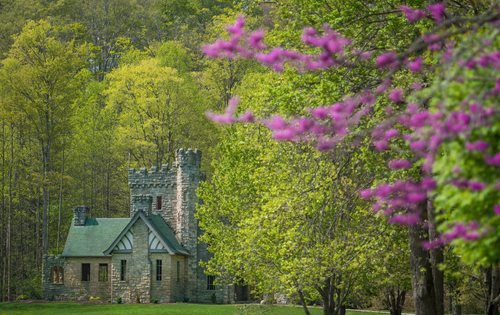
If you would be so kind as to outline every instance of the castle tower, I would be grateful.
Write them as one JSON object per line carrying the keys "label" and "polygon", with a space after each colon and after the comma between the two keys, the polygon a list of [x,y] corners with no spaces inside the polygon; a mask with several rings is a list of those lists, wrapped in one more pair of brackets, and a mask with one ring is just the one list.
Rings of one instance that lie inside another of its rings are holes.
{"label": "castle tower", "polygon": [[200,169],[201,159],[201,152],[198,150],[187,149],[187,150],[180,149],[176,151],[177,187],[177,231],[181,244],[192,254],[188,257],[187,266],[188,270],[187,277],[189,291],[187,295],[196,301],[198,292],[197,286],[198,254],[197,249],[198,225],[194,216],[196,204],[199,201],[195,193],[202,176]]}
{"label": "castle tower", "polygon": [[198,200],[196,196],[196,190],[202,175],[200,168],[201,162],[201,151],[194,149],[179,149],[176,153],[176,159],[172,168],[168,165],[163,165],[160,170],[153,166],[149,171],[145,168],[137,170],[133,169],[129,169],[130,206],[130,216],[132,217],[137,211],[141,210],[148,214],[157,214],[161,215],[174,231],[179,242],[189,251],[194,253],[196,249],[197,237],[197,225],[194,216],[195,207]]}
{"label": "castle tower", "polygon": [[130,169],[128,175],[129,179],[130,197],[130,218],[139,210],[143,210],[148,214],[160,214],[175,232],[176,228],[176,171],[167,165],[163,165],[160,169],[153,167],[148,171],[145,167],[138,170]]}

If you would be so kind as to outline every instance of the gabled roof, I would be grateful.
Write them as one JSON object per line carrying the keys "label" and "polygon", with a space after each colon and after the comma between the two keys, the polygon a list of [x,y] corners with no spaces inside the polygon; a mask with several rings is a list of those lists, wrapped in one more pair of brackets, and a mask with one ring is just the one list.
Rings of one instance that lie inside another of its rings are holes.
{"label": "gabled roof", "polygon": [[176,254],[189,255],[188,251],[183,248],[178,242],[172,230],[160,215],[153,215],[147,216],[141,211],[137,211],[120,233],[116,236],[110,245],[103,251],[104,255],[110,255],[121,240],[130,230],[135,223],[140,219],[146,224],[149,229],[160,241],[169,254]]}
{"label": "gabled roof", "polygon": [[130,218],[88,218],[83,226],[77,226],[71,225],[63,252],[61,256],[88,257],[93,257],[104,256],[103,251],[107,249],[111,243],[127,225],[130,221]]}
{"label": "gabled roof", "polygon": [[147,217],[150,221],[154,229],[153,232],[156,231],[161,240],[165,243],[166,247],[170,249],[177,254],[182,254],[189,255],[188,251],[180,244],[178,242],[172,229],[171,228],[160,215],[151,215]]}

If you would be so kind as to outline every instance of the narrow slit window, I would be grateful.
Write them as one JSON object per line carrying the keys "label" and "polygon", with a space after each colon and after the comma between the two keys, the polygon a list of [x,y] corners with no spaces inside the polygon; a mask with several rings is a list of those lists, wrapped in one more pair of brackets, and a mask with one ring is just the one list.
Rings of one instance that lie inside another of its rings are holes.
{"label": "narrow slit window", "polygon": [[90,281],[90,264],[88,263],[83,263],[81,266],[81,281]]}
{"label": "narrow slit window", "polygon": [[125,260],[121,260],[120,277],[120,281],[125,281],[126,275],[126,269],[127,261]]}
{"label": "narrow slit window", "polygon": [[176,276],[177,282],[180,282],[180,261],[177,261],[177,278]]}
{"label": "narrow slit window", "polygon": [[156,201],[156,209],[159,210],[162,208],[162,196],[157,196]]}
{"label": "narrow slit window", "polygon": [[98,279],[100,282],[107,282],[108,280],[108,264],[99,264],[99,268]]}
{"label": "narrow slit window", "polygon": [[211,275],[210,275],[208,276],[207,277],[207,290],[215,290],[215,286],[214,282],[215,280],[215,276]]}
{"label": "narrow slit window", "polygon": [[156,260],[156,279],[157,281],[161,281],[162,279],[162,260]]}

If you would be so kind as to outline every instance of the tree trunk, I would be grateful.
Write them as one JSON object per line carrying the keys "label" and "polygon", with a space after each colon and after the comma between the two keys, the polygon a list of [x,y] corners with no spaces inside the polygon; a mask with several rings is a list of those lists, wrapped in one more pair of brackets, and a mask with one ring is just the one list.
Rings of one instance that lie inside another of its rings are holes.
{"label": "tree trunk", "polygon": [[[0,223],[0,234],[4,240],[7,238],[3,235],[5,228],[6,224],[5,211],[6,207],[5,196],[5,188],[6,184],[5,167],[6,141],[5,122],[6,121],[2,120],[2,135],[1,139],[2,143],[2,173],[1,196],[1,207],[0,212],[1,216]],[[6,263],[5,244],[2,242],[0,245],[1,268],[2,272],[1,276],[2,276],[0,283],[0,302],[3,302],[5,300],[6,288]]]}
{"label": "tree trunk", "polygon": [[486,282],[488,286],[488,293],[486,309],[486,315],[499,315],[500,295],[500,266],[493,266],[488,268],[486,272]]}
{"label": "tree trunk", "polygon": [[304,311],[306,315],[311,315],[308,308],[304,297],[303,292],[301,289],[298,289],[299,298],[302,305]]}
{"label": "tree trunk", "polygon": [[393,287],[392,287],[387,290],[387,294],[385,303],[389,310],[390,314],[391,315],[400,315],[402,314],[402,310],[405,302],[406,292],[405,290],[401,290],[398,286],[397,290]]}
{"label": "tree trunk", "polygon": [[[437,315],[444,315],[444,275],[443,271],[438,268],[440,264],[444,263],[443,247],[439,247],[434,249],[430,250],[430,255],[432,268],[432,272],[434,287],[436,298],[436,307]],[[436,228],[437,223],[435,217],[434,209],[431,200],[427,200],[427,212],[429,223],[429,236],[430,240],[437,239],[439,235]]]}
{"label": "tree trunk", "polygon": [[[409,227],[410,264],[412,276],[412,284],[416,315],[438,315],[436,305],[436,297],[433,280],[432,267],[430,260],[429,253],[422,247],[422,243],[428,240],[428,231],[422,224],[418,224]],[[420,205],[421,209],[422,219],[425,219],[427,213],[426,208],[426,203]]]}
{"label": "tree trunk", "polygon": [[11,151],[9,171],[9,184],[8,182],[9,190],[9,201],[7,219],[7,229],[6,246],[7,268],[7,279],[6,283],[7,287],[7,301],[10,301],[11,297],[11,278],[12,272],[11,259],[12,251],[11,253],[12,237],[11,229],[12,223],[12,218],[13,196],[13,186],[12,182],[14,170],[14,145],[12,127],[11,125],[11,140],[10,138]]}
{"label": "tree trunk", "polygon": [[64,142],[63,140],[62,152],[61,171],[60,177],[59,198],[58,214],[57,235],[56,245],[57,249],[57,253],[59,253],[60,245],[60,241],[62,214],[63,192],[63,190],[64,180],[63,180],[65,168],[65,153]]}

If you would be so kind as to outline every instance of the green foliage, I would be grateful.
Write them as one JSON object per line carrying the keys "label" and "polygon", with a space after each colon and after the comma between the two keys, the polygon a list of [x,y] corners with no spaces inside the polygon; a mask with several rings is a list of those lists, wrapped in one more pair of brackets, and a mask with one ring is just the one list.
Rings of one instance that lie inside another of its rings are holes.
{"label": "green foliage", "polygon": [[[435,196],[435,204],[439,213],[438,219],[442,222],[440,228],[443,232],[449,229],[452,223],[466,223],[475,221],[481,224],[485,235],[473,243],[462,239],[453,242],[453,247],[458,255],[466,262],[478,266],[485,266],[498,263],[500,259],[500,234],[495,232],[500,228],[500,217],[493,212],[493,207],[500,201],[500,192],[496,187],[500,173],[497,167],[487,165],[484,159],[484,155],[494,155],[500,151],[500,121],[493,121],[491,125],[478,128],[472,131],[468,141],[486,140],[490,145],[485,153],[465,150],[465,141],[462,137],[448,142],[443,146],[441,155],[434,168],[439,184],[439,188]],[[431,89],[437,90],[444,105],[449,111],[460,111],[461,104],[474,103],[476,95],[481,95],[494,88],[477,78],[494,76],[495,70],[480,69],[480,75],[474,71],[457,68],[448,69],[446,78],[439,79]],[[477,181],[490,184],[486,189],[476,192],[451,185],[450,181],[458,178]],[[472,37],[462,44],[471,47],[480,47],[483,38]],[[497,38],[489,49],[494,50],[500,48],[500,42],[497,35],[499,31],[492,31],[492,36]],[[487,107],[496,105],[498,98],[490,98],[482,105]],[[455,80],[458,76],[461,80]],[[436,102],[435,107],[440,106]]]}

